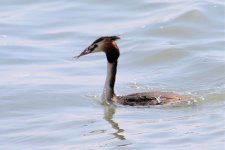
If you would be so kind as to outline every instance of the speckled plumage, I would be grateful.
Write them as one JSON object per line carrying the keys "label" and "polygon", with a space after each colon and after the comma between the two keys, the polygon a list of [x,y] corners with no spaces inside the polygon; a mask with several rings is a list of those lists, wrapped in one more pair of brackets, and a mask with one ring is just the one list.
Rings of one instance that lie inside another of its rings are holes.
{"label": "speckled plumage", "polygon": [[118,103],[123,105],[136,106],[142,106],[157,105],[161,105],[166,103],[179,101],[191,99],[191,97],[189,96],[183,96],[176,94],[172,92],[145,92],[141,93],[136,93],[124,96],[114,96],[112,99],[113,102]]}

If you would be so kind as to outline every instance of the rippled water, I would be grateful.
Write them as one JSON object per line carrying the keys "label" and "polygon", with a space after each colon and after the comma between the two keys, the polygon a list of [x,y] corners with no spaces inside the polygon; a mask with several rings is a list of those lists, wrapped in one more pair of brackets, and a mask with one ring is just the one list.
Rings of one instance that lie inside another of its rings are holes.
{"label": "rippled water", "polygon": [[[175,149],[179,150],[194,149],[220,150],[225,149],[224,141],[225,137],[224,129],[225,123],[224,109],[225,103],[225,25],[224,21],[225,15],[225,4],[223,0],[192,0],[188,1],[176,0],[167,1],[161,0],[119,1],[87,0],[83,1],[61,0],[56,1],[50,0],[31,1],[27,0],[0,0],[0,7],[0,136],[0,149],[83,149]],[[106,61],[103,54],[94,54],[75,61],[71,58],[78,54],[98,37],[103,35],[121,35],[121,40],[117,42],[121,50],[116,87],[116,92],[120,95],[136,92],[155,90],[168,91],[173,91],[195,97],[195,103],[191,105],[187,104],[162,106],[148,108],[116,107],[104,106],[99,102],[105,78],[106,68]]]}

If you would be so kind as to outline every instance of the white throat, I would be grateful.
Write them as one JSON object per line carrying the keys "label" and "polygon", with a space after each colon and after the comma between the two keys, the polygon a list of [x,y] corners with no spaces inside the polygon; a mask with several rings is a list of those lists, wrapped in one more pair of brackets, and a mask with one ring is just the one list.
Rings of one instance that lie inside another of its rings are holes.
{"label": "white throat", "polygon": [[112,102],[112,99],[114,95],[115,97],[114,88],[116,76],[117,66],[117,61],[110,63],[108,61],[107,68],[107,74],[105,82],[105,87],[104,85],[103,93],[102,97],[103,101]]}

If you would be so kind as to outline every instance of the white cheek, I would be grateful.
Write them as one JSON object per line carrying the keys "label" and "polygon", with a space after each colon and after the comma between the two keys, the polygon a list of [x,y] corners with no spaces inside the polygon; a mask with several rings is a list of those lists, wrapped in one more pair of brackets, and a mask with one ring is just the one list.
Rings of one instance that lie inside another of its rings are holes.
{"label": "white cheek", "polygon": [[96,49],[91,52],[93,53],[98,52],[100,51]]}
{"label": "white cheek", "polygon": [[98,44],[98,45],[93,52],[100,52],[104,51],[103,46],[102,44]]}

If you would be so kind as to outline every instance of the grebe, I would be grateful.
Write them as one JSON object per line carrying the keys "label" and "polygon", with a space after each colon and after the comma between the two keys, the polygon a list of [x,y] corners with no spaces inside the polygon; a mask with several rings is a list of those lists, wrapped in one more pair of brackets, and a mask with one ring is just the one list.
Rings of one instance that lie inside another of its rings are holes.
{"label": "grebe", "polygon": [[172,92],[150,92],[136,93],[125,96],[116,96],[114,92],[114,88],[116,76],[117,68],[117,64],[120,53],[119,49],[115,41],[121,38],[118,36],[106,36],[104,37],[100,37],[100,38],[96,40],[79,55],[74,57],[78,59],[78,58],[82,56],[85,55],[92,53],[99,52],[103,52],[106,54],[107,62],[107,76],[105,82],[102,98],[104,102],[126,105],[135,106],[141,106],[158,105],[165,104],[165,103],[181,101],[190,99],[190,96],[183,96],[176,94]]}

